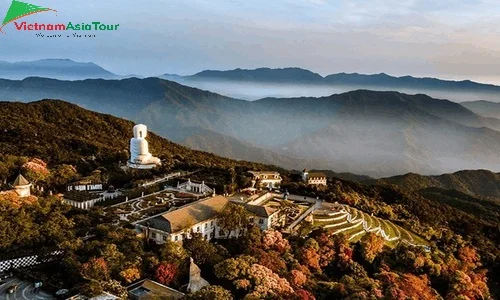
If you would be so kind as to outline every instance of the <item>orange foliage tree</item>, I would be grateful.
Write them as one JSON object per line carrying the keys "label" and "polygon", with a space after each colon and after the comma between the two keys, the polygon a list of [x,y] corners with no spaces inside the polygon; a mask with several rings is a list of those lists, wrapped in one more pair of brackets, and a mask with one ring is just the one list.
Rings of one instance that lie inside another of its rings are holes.
{"label": "orange foliage tree", "polygon": [[139,279],[141,275],[139,270],[138,268],[134,266],[126,269],[120,272],[120,275],[126,283],[130,283]]}
{"label": "orange foliage tree", "polygon": [[107,263],[103,257],[95,258],[97,257],[91,257],[87,263],[82,264],[81,273],[82,277],[91,280],[109,280],[109,269]]}

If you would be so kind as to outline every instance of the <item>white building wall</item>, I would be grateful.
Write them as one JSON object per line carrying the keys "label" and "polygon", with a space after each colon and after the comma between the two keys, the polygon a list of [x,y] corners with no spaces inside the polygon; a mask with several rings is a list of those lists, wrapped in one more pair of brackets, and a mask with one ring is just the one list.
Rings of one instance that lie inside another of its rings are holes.
{"label": "white building wall", "polygon": [[[150,228],[148,238],[153,239],[156,243],[161,244],[165,243],[168,240],[176,242],[182,242],[186,238],[191,238],[192,234],[190,233],[200,233],[202,237],[208,240],[212,240],[212,237],[217,238],[224,238],[228,237],[227,233],[221,231],[220,227],[217,226],[217,219],[211,219],[196,224],[185,230],[170,234],[154,228]],[[272,226],[272,219],[266,218],[254,217],[254,224],[262,230],[269,230]],[[235,238],[241,235],[241,231],[239,230],[234,230],[229,234],[229,238]],[[145,229],[144,225],[138,225],[139,228]]]}
{"label": "white building wall", "polygon": [[326,177],[325,179],[310,179],[308,180],[308,184],[315,185],[326,185],[327,183]]}
{"label": "white building wall", "polygon": [[[196,224],[185,230],[170,234],[154,228],[150,228],[149,234],[149,238],[154,240],[159,244],[165,243],[168,240],[176,242],[181,242],[185,238],[191,238],[192,234],[190,233],[200,233],[204,239],[211,240],[212,236],[217,237],[217,228],[216,219],[211,219]],[[145,228],[143,225],[141,228]]]}

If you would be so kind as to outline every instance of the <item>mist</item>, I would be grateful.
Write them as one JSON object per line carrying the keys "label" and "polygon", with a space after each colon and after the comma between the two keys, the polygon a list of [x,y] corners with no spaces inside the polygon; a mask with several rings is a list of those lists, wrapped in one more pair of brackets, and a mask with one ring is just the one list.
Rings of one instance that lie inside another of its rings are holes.
{"label": "mist", "polygon": [[315,84],[295,84],[290,83],[278,84],[254,82],[218,81],[192,80],[186,79],[182,78],[171,79],[181,84],[213,92],[234,98],[252,101],[268,97],[281,98],[304,97],[323,97],[355,90],[364,89],[376,91],[396,91],[412,95],[419,94],[425,94],[438,99],[446,99],[451,101],[458,102],[481,100],[486,100],[494,102],[500,102],[500,95],[493,93],[470,91],[458,91],[439,89],[408,88],[389,86],[357,85],[337,85]]}
{"label": "mist", "polygon": [[485,125],[487,121],[454,102],[442,101],[422,95],[413,96],[392,92],[357,91],[339,94],[342,90],[328,86],[301,85],[292,91],[289,84],[219,84],[218,87],[231,87],[233,92],[245,95],[252,100],[281,93],[299,95],[316,95],[338,93],[334,96],[322,97],[269,98],[253,101],[238,100],[183,86],[156,78],[119,80],[102,80],[62,81],[40,78],[32,78],[22,81],[0,80],[0,100],[13,100],[30,101],[50,98],[66,100],[86,108],[147,124],[151,131],[176,142],[189,142],[190,147],[213,152],[230,158],[247,159],[280,165],[291,169],[314,168],[368,175],[372,177],[383,177],[413,172],[423,174],[438,174],[466,169],[487,169],[500,172],[500,131],[496,130],[499,122],[490,122],[490,126]]}

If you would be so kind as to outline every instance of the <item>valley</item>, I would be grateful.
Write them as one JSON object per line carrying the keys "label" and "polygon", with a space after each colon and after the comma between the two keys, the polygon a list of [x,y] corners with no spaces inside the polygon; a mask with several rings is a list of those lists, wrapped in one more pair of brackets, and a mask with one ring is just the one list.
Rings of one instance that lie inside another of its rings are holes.
{"label": "valley", "polygon": [[192,88],[158,78],[110,80],[90,79],[82,81],[63,81],[41,78],[28,78],[21,81],[0,80],[0,99],[8,100],[35,101],[47,97],[65,99],[82,107],[119,116],[133,121],[147,123],[157,133],[174,141],[202,151],[207,151],[227,157],[276,164],[286,168],[319,168],[378,177],[385,177],[413,172],[427,175],[453,172],[464,169],[483,169],[500,170],[500,159],[497,154],[500,149],[500,120],[479,115],[454,102],[435,99],[421,94],[411,95],[394,92],[383,92],[360,90],[318,98],[307,97],[295,98],[268,98],[250,102]]}

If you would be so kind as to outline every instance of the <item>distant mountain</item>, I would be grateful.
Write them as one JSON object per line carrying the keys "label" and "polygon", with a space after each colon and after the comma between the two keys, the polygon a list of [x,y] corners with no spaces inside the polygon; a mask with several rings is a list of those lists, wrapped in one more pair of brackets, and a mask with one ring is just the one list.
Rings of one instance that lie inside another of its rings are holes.
{"label": "distant mountain", "polygon": [[424,176],[412,173],[376,180],[377,184],[390,184],[395,185],[407,191],[411,191],[428,190],[430,188],[436,188],[450,190],[455,190],[473,197],[479,198],[494,199],[500,204],[500,173],[496,173],[486,170],[464,170],[449,174],[445,174],[437,176]]}
{"label": "distant mountain", "polygon": [[184,77],[180,75],[174,74],[170,74],[166,73],[157,77],[165,79],[172,81],[178,82],[180,81],[184,81]]}
{"label": "distant mountain", "polygon": [[127,75],[119,76],[123,79],[132,78],[141,78],[139,79],[145,78],[144,76],[133,74],[129,74]]}
{"label": "distant mountain", "polygon": [[323,96],[337,92],[345,92],[357,89],[365,89],[386,91],[390,90],[413,94],[418,93],[424,93],[437,98],[444,98],[459,102],[468,100],[483,99],[494,101],[500,101],[500,86],[475,82],[468,80],[457,81],[434,78],[421,78],[409,76],[396,77],[384,73],[376,74],[341,73],[328,75],[324,77],[308,70],[297,68],[285,68],[279,69],[260,68],[252,70],[238,69],[224,71],[206,70],[190,76],[183,76],[164,74],[161,78],[175,81],[190,86],[209,90],[228,95],[239,96],[238,89],[243,90],[255,89],[260,97],[255,98],[249,97],[243,97],[253,100],[267,96],[278,97],[284,97],[297,96],[288,94],[276,84],[284,84],[304,89],[302,93],[299,88],[296,92],[303,96]]}
{"label": "distant mountain", "polygon": [[30,101],[46,98],[65,99],[87,108],[146,123],[153,131],[176,142],[184,143],[196,148],[239,159],[244,158],[266,163],[272,162],[293,169],[330,169],[336,172],[347,172],[377,177],[416,172],[423,174],[438,174],[452,172],[462,169],[489,169],[500,172],[500,134],[497,119],[482,117],[453,102],[431,98],[425,95],[410,95],[394,92],[382,92],[361,90],[317,98],[308,97],[296,98],[268,98],[255,101],[244,101],[181,85],[177,83],[157,78],[112,80],[63,81],[39,78],[28,78],[22,81],[0,80],[0,99]]}
{"label": "distant mountain", "polygon": [[482,116],[500,119],[500,103],[481,100],[477,101],[461,102],[460,104],[470,110]]}
{"label": "distant mountain", "polygon": [[444,88],[449,89],[456,89],[460,90],[465,89],[480,89],[484,91],[499,92],[500,90],[500,86],[489,84],[478,83],[468,80],[457,81],[451,80],[445,80],[427,77],[421,78],[410,76],[395,77],[384,73],[374,74],[342,73],[337,73],[324,77],[324,82],[332,84],[357,85],[378,86],[388,86],[414,88],[419,88],[440,89]]}
{"label": "distant mountain", "polygon": [[11,62],[0,61],[0,78],[9,79],[23,79],[29,77],[42,77],[69,80],[73,80],[93,78],[112,79],[120,77],[91,62],[87,63],[73,61],[69,59],[43,59],[41,60],[17,62],[9,63]]}
{"label": "distant mountain", "polygon": [[245,81],[271,83],[315,83],[323,81],[323,77],[320,75],[304,69],[291,67],[291,68],[272,69],[270,68],[260,68],[251,70],[243,69],[237,69],[225,71],[206,70],[190,76],[185,76],[186,79],[191,80],[228,80]]}

